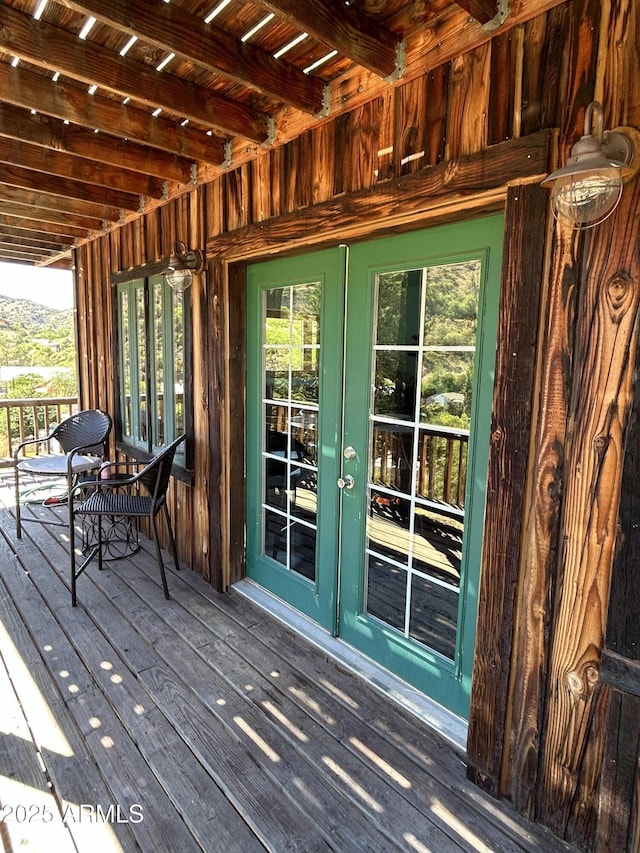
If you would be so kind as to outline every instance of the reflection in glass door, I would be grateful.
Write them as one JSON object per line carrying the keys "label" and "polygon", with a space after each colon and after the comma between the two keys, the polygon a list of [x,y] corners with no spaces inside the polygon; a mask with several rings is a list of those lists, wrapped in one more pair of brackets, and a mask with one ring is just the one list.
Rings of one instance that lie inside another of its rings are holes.
{"label": "reflection in glass door", "polygon": [[331,631],[336,632],[337,552],[339,497],[337,489],[339,432],[341,405],[344,278],[344,251],[338,248],[301,257],[252,265],[248,270],[248,320],[249,348],[247,390],[247,575]]}
{"label": "reflection in glass door", "polygon": [[320,333],[320,282],[267,289],[264,294],[265,312],[263,332],[264,394],[264,442],[262,451],[264,470],[263,477],[264,551],[289,571],[296,572],[311,581],[316,580],[317,494],[317,445]]}
{"label": "reflection in glass door", "polygon": [[466,473],[476,343],[477,313],[482,267],[479,259],[458,263],[440,264],[420,269],[383,273],[375,277],[375,334],[368,484],[366,612],[449,659],[455,659],[459,603]]}
{"label": "reflection in glass door", "polygon": [[342,475],[353,477],[353,487],[342,491],[340,636],[459,715],[467,715],[475,629],[493,373],[503,218],[498,216],[380,240],[352,247],[349,260],[344,445],[354,448],[356,454],[343,460]]}

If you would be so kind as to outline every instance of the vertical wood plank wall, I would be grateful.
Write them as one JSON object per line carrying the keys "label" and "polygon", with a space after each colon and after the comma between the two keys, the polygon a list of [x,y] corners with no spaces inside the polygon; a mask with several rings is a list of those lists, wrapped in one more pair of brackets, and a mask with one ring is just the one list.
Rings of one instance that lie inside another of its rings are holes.
{"label": "vertical wood plank wall", "polygon": [[[513,267],[505,269],[492,446],[468,753],[470,777],[496,795],[509,797],[520,811],[587,849],[606,850],[612,827],[631,851],[638,842],[637,797],[640,776],[637,759],[616,776],[616,733],[622,732],[637,751],[640,738],[637,699],[601,683],[599,675],[614,554],[627,421],[637,390],[632,387],[640,293],[638,180],[626,188],[618,213],[583,238],[553,223],[540,187],[519,187],[516,173],[508,196],[505,256]],[[114,411],[116,380],[111,274],[169,256],[174,240],[203,248],[213,236],[230,241],[245,228],[259,225],[274,238],[265,253],[287,251],[286,223],[304,220],[309,206],[337,201],[348,211],[349,195],[407,175],[428,174],[428,167],[482,151],[488,146],[547,128],[557,128],[562,157],[581,133],[586,105],[596,97],[604,103],[605,127],[640,124],[637,2],[630,0],[571,0],[525,24],[496,34],[482,46],[396,86],[349,113],[317,122],[319,126],[285,145],[257,153],[255,159],[75,250],[81,403]],[[221,590],[243,574],[243,442],[240,428],[244,415],[244,265],[211,256],[206,273],[191,289],[193,321],[193,484],[171,483],[171,512],[176,516],[179,557]],[[360,223],[360,237],[385,227],[384,220]],[[469,201],[461,196],[458,215],[465,216]],[[638,480],[637,461],[626,476]]]}

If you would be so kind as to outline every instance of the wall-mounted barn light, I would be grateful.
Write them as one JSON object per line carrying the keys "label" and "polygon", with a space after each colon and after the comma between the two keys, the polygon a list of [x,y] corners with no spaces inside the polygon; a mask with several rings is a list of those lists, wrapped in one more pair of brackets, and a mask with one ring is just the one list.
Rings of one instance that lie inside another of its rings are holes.
{"label": "wall-mounted barn light", "polygon": [[163,272],[169,287],[178,292],[184,292],[192,283],[193,275],[201,272],[204,265],[203,253],[199,250],[188,250],[184,242],[178,241],[173,246],[168,266]]}
{"label": "wall-mounted barn light", "polygon": [[[623,180],[634,171],[630,166],[634,157],[634,144],[626,133],[619,131],[603,132],[603,109],[600,103],[592,102],[587,108],[585,115],[584,134],[572,148],[567,164],[552,173],[542,181],[542,186],[552,186],[551,199],[555,216],[571,222],[576,228],[589,228],[603,221],[614,211],[622,196]],[[595,136],[592,130],[592,124],[595,124]]]}

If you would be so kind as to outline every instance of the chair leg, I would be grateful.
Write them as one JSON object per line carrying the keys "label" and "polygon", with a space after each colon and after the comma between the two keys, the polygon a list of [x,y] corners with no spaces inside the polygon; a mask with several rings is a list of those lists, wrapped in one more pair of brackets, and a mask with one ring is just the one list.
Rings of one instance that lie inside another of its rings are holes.
{"label": "chair leg", "polygon": [[21,514],[20,505],[19,474],[17,464],[14,470],[15,496],[16,528],[16,534],[18,539],[22,539]]}
{"label": "chair leg", "polygon": [[164,505],[164,511],[171,551],[174,561],[176,571],[180,570],[177,554],[177,550],[170,517],[166,502]]}
{"label": "chair leg", "polygon": [[102,572],[103,566],[103,548],[102,525],[102,516],[96,516],[97,522],[98,553],[98,570]]}
{"label": "chair leg", "polygon": [[150,518],[154,540],[156,549],[156,553],[160,571],[165,598],[168,600],[170,599],[167,583],[164,565],[163,563],[159,539],[156,521],[156,517],[153,513]]}
{"label": "chair leg", "polygon": [[77,578],[76,573],[75,544],[75,517],[73,511],[73,503],[69,500],[68,505],[69,533],[69,539],[71,580],[71,599],[72,607],[75,607],[77,603],[76,590],[76,582]]}

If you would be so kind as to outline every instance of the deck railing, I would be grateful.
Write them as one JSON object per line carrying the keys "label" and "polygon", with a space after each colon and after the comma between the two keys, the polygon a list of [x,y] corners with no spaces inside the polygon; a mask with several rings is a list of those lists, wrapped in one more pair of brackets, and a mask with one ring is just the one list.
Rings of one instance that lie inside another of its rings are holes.
{"label": "deck railing", "polygon": [[[76,395],[72,397],[9,399],[0,400],[0,467],[5,467],[11,464],[15,449],[21,442],[38,437],[42,438],[49,434],[56,424],[78,410],[78,400]],[[45,445],[34,447],[34,452],[43,452]]]}

